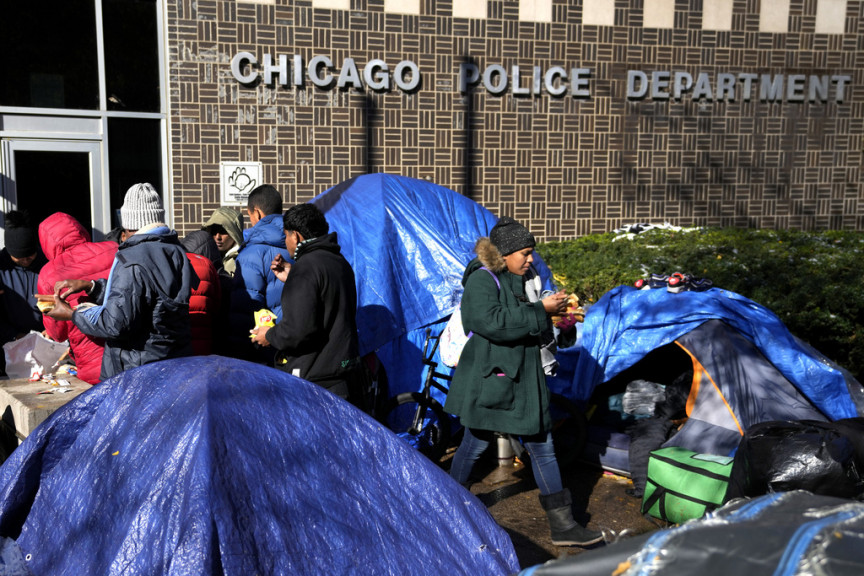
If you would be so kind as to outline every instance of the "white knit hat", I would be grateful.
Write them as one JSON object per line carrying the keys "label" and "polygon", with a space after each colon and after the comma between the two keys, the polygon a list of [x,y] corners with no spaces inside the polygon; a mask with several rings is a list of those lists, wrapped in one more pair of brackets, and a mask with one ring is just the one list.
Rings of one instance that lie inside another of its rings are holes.
{"label": "white knit hat", "polygon": [[125,230],[138,230],[151,224],[164,222],[165,214],[161,198],[150,183],[140,183],[134,185],[127,190],[120,212],[121,224]]}

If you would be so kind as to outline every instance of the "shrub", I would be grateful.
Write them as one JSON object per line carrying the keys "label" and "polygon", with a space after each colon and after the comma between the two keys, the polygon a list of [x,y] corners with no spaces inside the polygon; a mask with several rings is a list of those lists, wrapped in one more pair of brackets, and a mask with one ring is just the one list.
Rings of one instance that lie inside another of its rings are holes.
{"label": "shrub", "polygon": [[712,280],[715,286],[741,294],[772,310],[794,334],[861,379],[864,372],[864,323],[864,233],[842,231],[808,232],[781,230],[707,229],[652,229],[636,235],[607,234],[586,236],[574,240],[541,244],[536,248],[552,271],[559,287],[577,294],[583,302],[594,302],[616,285],[629,284],[651,273],[670,274],[677,271]]}

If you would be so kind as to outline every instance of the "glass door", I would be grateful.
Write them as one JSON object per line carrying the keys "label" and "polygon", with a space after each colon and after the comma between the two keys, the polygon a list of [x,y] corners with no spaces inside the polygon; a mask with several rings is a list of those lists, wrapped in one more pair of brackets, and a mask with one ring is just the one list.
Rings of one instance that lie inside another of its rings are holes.
{"label": "glass door", "polygon": [[110,209],[102,184],[102,158],[100,142],[75,140],[3,139],[2,146],[3,205],[4,210],[27,210],[35,223],[58,211],[70,214],[92,232],[94,240],[100,240],[110,228]]}

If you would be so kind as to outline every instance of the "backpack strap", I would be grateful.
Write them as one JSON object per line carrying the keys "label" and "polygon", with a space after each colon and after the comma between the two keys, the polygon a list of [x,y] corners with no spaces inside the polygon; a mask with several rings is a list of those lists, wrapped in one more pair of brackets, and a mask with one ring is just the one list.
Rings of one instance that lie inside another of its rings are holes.
{"label": "backpack strap", "polygon": [[499,291],[500,291],[501,285],[500,287],[500,282],[496,274],[491,271],[491,270],[484,266],[483,267],[478,268],[486,271],[491,275],[494,280]]}

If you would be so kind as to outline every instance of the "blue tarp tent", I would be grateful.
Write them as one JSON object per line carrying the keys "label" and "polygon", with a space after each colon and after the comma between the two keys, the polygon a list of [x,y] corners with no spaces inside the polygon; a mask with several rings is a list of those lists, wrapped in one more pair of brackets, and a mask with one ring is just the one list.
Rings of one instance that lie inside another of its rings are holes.
{"label": "blue tarp tent", "polygon": [[[356,273],[358,294],[358,324],[361,354],[376,352],[387,372],[391,395],[420,389],[422,385],[422,348],[426,327],[441,322],[453,312],[461,296],[461,280],[465,267],[474,256],[473,249],[477,239],[488,234],[497,221],[497,217],[474,201],[458,193],[428,181],[390,174],[377,173],[355,177],[330,188],[312,200],[325,214],[332,231],[336,231],[344,254]],[[551,272],[538,257],[534,263],[547,289],[552,287]]]}
{"label": "blue tarp tent", "polygon": [[694,451],[726,454],[734,450],[747,427],[761,421],[817,419],[832,421],[864,414],[864,389],[851,375],[793,336],[773,312],[751,300],[729,291],[716,288],[703,292],[670,293],[664,289],[638,290],[628,286],[619,286],[603,296],[586,314],[580,351],[570,379],[569,397],[586,402],[597,387],[632,367],[654,350],[674,342],[689,355],[695,371],[688,404],[688,423],[666,444],[684,447]]}
{"label": "blue tarp tent", "polygon": [[315,385],[270,368],[233,359],[211,356],[159,362],[125,372],[83,393],[40,425],[0,468],[0,537],[15,539],[32,574],[51,576],[93,574],[221,574],[238,576],[288,574],[513,574],[520,568],[508,535],[498,527],[483,505],[437,467],[362,412]]}

